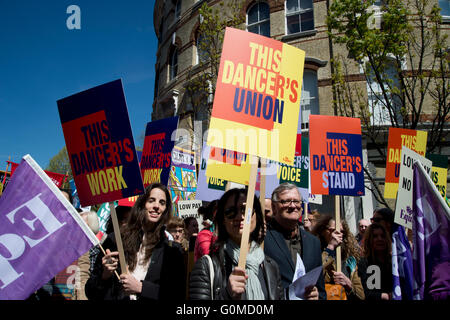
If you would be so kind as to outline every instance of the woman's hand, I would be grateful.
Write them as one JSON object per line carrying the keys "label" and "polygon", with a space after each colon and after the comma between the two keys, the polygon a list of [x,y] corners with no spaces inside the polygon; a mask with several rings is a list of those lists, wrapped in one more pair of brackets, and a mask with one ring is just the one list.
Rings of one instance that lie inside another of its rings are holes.
{"label": "woman's hand", "polygon": [[246,275],[245,270],[241,268],[237,267],[235,267],[231,274],[229,276],[227,289],[232,298],[232,299],[236,300],[240,299],[242,294],[245,292],[246,280],[248,279],[248,275]]}
{"label": "woman's hand", "polygon": [[328,244],[327,248],[333,250],[335,250],[342,242],[343,235],[342,232],[336,230],[331,234],[331,238],[329,243]]}
{"label": "woman's hand", "polygon": [[341,272],[332,271],[333,275],[333,279],[335,284],[338,284],[342,286],[347,290],[345,291],[351,291],[352,289],[352,283],[350,279]]}
{"label": "woman's hand", "polygon": [[140,294],[142,291],[142,282],[133,277],[132,275],[128,274],[121,274],[120,277],[120,281],[123,287],[125,293],[129,295],[132,294]]}
{"label": "woman's hand", "polygon": [[118,266],[118,258],[119,252],[117,251],[112,252],[108,249],[106,249],[106,254],[102,259],[102,264],[103,268],[102,279],[105,280],[109,279],[117,268]]}

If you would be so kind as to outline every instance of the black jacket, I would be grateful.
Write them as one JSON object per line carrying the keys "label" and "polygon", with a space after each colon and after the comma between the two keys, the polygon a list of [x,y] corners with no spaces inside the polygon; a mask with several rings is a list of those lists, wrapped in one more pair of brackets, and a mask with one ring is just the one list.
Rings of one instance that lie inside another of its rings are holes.
{"label": "black jacket", "polygon": [[[382,293],[392,293],[393,284],[392,279],[392,267],[391,260],[388,259],[385,264],[380,264],[367,258],[361,258],[358,264],[358,275],[360,276],[361,280],[364,290],[366,300],[381,300]],[[375,265],[379,267],[380,274],[377,274],[381,277],[380,282],[380,288],[375,288],[369,289],[368,284],[374,285],[377,283],[376,279],[377,275],[374,269],[371,274],[368,271],[368,267]]]}
{"label": "black jacket", "polygon": [[[185,300],[186,284],[184,261],[182,250],[180,245],[172,241],[168,241],[163,230],[161,231],[161,240],[154,249],[151,257],[151,261],[145,278],[143,281],[142,292],[137,297],[137,299],[163,300]],[[128,300],[129,296],[125,295],[117,278],[114,274],[107,280],[102,280],[101,276],[103,271],[102,260],[103,254],[99,254],[95,262],[94,269],[85,286],[86,297],[90,300]],[[106,250],[117,251],[114,233],[110,233],[102,246]],[[120,276],[120,267],[116,270]]]}
{"label": "black jacket", "polygon": [[[216,252],[211,253],[211,257],[213,262],[214,272],[214,300],[230,300],[232,299],[227,290],[228,279],[234,266],[231,259],[224,251],[222,244]],[[189,291],[189,296],[191,300],[211,300],[210,277],[209,261],[204,256],[197,260],[191,273]],[[267,300],[280,300],[284,298],[278,267],[275,261],[266,256],[260,267],[259,277],[262,282],[261,284],[264,289]],[[244,292],[241,300],[248,300]]]}
{"label": "black jacket", "polygon": [[[292,281],[296,267],[293,262],[292,257],[282,233],[276,228],[269,223],[264,242],[264,250],[265,254],[273,259],[277,262],[280,271],[282,284],[284,288],[288,288]],[[301,257],[307,273],[318,266],[322,266],[322,252],[319,239],[303,229],[298,225],[302,243]],[[319,300],[326,300],[326,294],[323,274],[322,272],[316,284],[319,294]]]}

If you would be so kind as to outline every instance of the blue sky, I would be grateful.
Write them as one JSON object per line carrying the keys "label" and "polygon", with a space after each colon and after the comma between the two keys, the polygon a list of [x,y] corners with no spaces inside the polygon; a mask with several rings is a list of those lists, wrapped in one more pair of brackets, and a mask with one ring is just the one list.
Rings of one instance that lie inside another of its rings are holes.
{"label": "blue sky", "polygon": [[[137,146],[142,146],[146,123],[151,121],[152,106],[154,95],[154,67],[156,59],[157,41],[153,26],[153,14],[154,0],[116,0],[112,1],[102,0],[0,0],[0,105],[2,134],[0,136],[0,169],[5,171],[8,155],[15,162],[19,162],[24,154],[30,154],[44,170],[50,159],[62,149],[65,143],[56,101],[62,98],[104,83],[121,78],[127,103],[134,139]],[[69,30],[66,25],[66,20],[72,15],[65,12],[70,5],[77,5],[81,12],[81,30]]]}

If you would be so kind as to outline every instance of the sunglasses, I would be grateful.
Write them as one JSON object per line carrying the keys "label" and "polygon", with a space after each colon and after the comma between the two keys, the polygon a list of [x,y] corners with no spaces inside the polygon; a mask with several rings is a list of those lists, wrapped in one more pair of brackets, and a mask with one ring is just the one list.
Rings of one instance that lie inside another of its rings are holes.
{"label": "sunglasses", "polygon": [[[224,210],[224,217],[231,220],[235,218],[239,212],[242,216],[243,218],[245,215],[245,206],[241,206],[239,209],[235,207],[230,207]],[[252,217],[255,212],[254,208],[252,211]]]}
{"label": "sunglasses", "polygon": [[382,221],[383,221],[383,219],[379,217],[375,217],[377,218],[372,218],[370,219],[372,223],[373,222],[378,223]]}

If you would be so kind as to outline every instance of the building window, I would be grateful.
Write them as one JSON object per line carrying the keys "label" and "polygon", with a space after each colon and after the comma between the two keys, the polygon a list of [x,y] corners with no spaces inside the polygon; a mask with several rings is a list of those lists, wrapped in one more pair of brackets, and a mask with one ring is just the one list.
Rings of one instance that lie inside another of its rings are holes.
{"label": "building window", "polygon": [[439,6],[441,9],[441,16],[450,18],[450,0],[439,0]]}
{"label": "building window", "polygon": [[301,128],[306,130],[309,126],[309,114],[318,115],[319,113],[318,88],[317,77],[317,73],[312,70],[305,69],[303,76],[302,89],[300,105],[301,119]]}
{"label": "building window", "polygon": [[382,86],[375,78],[373,71],[367,72],[368,105],[371,115],[371,125],[392,125],[392,123],[387,106],[390,104],[392,107],[394,116],[397,116],[397,121],[401,121],[400,116],[400,109],[401,105],[400,98],[395,94],[390,92],[394,91],[392,90],[400,92],[400,85],[394,61],[389,61],[385,71],[382,75],[383,81],[382,85],[387,93],[389,101],[387,101],[383,95]]}
{"label": "building window", "polygon": [[182,0],[178,0],[176,3],[175,10],[175,19],[178,20],[180,18],[181,14],[181,4]]}
{"label": "building window", "polygon": [[314,29],[313,4],[313,0],[288,0],[285,2],[286,22],[286,26],[287,34],[292,34],[306,31]]}
{"label": "building window", "polygon": [[196,64],[203,63],[205,63],[206,62],[208,57],[208,53],[205,49],[205,46],[207,46],[206,40],[204,38],[200,33],[197,33],[196,42],[196,49],[197,53],[196,60]]}
{"label": "building window", "polygon": [[171,53],[170,57],[169,68],[169,80],[173,80],[177,75],[178,63],[178,52],[177,48],[174,48]]}
{"label": "building window", "polygon": [[258,2],[251,7],[247,12],[247,31],[261,35],[265,36],[270,37],[270,9],[268,4],[263,2]]}

